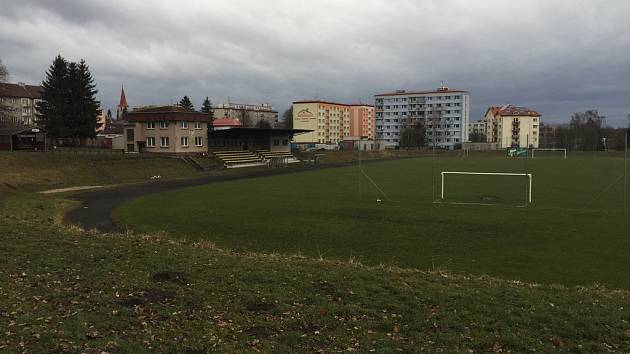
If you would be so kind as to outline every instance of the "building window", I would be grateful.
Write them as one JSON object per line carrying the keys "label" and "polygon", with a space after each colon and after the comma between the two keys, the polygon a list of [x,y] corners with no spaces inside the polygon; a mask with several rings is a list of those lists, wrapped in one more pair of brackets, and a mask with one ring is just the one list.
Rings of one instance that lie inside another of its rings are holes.
{"label": "building window", "polygon": [[146,144],[147,147],[155,147],[155,137],[147,137]]}
{"label": "building window", "polygon": [[197,122],[199,121],[195,122],[195,124],[194,128],[197,129],[201,129],[201,122]]}
{"label": "building window", "polygon": [[181,128],[184,129],[188,129],[188,122],[186,121],[181,121]]}
{"label": "building window", "polygon": [[195,146],[199,147],[203,146],[203,137],[195,137]]}
{"label": "building window", "polygon": [[155,122],[153,121],[149,121],[151,122],[147,122],[147,129],[155,129]]}
{"label": "building window", "polygon": [[132,129],[127,129],[126,133],[127,141],[133,141],[134,139],[134,130]]}
{"label": "building window", "polygon": [[182,137],[180,139],[181,145],[182,147],[186,147],[190,146],[188,144],[188,137]]}
{"label": "building window", "polygon": [[167,148],[169,145],[169,137],[160,137],[160,147],[165,148]]}
{"label": "building window", "polygon": [[160,129],[167,129],[168,127],[168,121],[160,121]]}

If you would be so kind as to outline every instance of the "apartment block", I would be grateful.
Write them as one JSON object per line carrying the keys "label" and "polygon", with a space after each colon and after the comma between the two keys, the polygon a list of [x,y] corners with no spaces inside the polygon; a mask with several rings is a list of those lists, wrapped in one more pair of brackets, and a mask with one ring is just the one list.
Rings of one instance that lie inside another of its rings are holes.
{"label": "apartment block", "polygon": [[375,95],[375,130],[377,143],[383,148],[399,148],[399,140],[401,131],[419,124],[425,125],[427,132],[427,142],[431,145],[452,150],[457,145],[468,140],[469,109],[470,97],[469,91],[455,90],[443,86],[433,91],[414,91],[398,90],[394,92],[379,94]]}
{"label": "apartment block", "polygon": [[350,128],[349,133],[351,137],[367,138],[369,140],[374,140],[375,134],[374,107],[375,106],[359,104],[350,105]]}
{"label": "apartment block", "polygon": [[43,86],[27,85],[21,82],[16,84],[6,83],[0,83],[0,104],[5,108],[8,113],[5,117],[0,117],[0,123],[13,126],[22,125],[33,126],[37,124],[37,104],[41,99]]}
{"label": "apartment block", "polygon": [[472,140],[473,136],[475,136],[483,138],[483,141],[486,141],[486,123],[484,119],[482,119],[477,121],[471,122],[468,125],[468,136],[469,140]]}
{"label": "apartment block", "polygon": [[339,103],[317,100],[293,101],[293,129],[305,129],[313,131],[305,134],[296,135],[293,142],[303,144],[338,144],[348,137],[354,137],[372,139],[374,138],[374,106],[363,104],[349,104]]}
{"label": "apartment block", "polygon": [[489,107],[485,115],[486,127],[486,134],[487,142],[498,143],[498,148],[505,148],[514,146],[535,148],[539,147],[541,115],[534,110],[526,107],[520,107],[509,104],[502,106],[493,106]]}
{"label": "apartment block", "polygon": [[257,104],[222,103],[213,108],[214,118],[216,119],[220,118],[241,119],[244,112],[249,117],[250,121],[250,126],[255,126],[262,120],[266,121],[272,127],[276,126],[278,122],[278,112],[270,105],[266,103]]}

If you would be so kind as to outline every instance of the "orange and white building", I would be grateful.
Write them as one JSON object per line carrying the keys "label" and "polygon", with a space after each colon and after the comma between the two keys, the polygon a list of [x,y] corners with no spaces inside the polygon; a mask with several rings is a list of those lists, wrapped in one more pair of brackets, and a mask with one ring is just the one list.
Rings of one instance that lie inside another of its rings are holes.
{"label": "orange and white building", "polygon": [[299,144],[322,144],[337,145],[343,141],[346,137],[361,137],[370,139],[374,139],[374,107],[369,105],[359,104],[354,105],[317,100],[306,100],[293,102],[293,129],[301,129],[312,130],[311,132],[295,136],[293,142]]}
{"label": "orange and white building", "polygon": [[526,107],[521,107],[508,104],[503,106],[492,106],[488,108],[484,120],[486,124],[486,134],[487,142],[498,143],[498,148],[519,147],[539,148],[541,114],[534,110]]}

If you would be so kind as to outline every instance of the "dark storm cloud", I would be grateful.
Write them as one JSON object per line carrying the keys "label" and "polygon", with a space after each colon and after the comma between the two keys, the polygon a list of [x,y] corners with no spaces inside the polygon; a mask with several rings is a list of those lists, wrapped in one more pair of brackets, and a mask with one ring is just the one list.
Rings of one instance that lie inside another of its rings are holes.
{"label": "dark storm cloud", "polygon": [[489,104],[515,103],[537,108],[548,121],[566,120],[575,110],[596,109],[609,117],[609,123],[620,124],[629,112],[630,83],[630,34],[626,20],[630,2],[621,0],[597,1],[467,1],[463,0],[421,1],[400,0],[304,1],[111,1],[0,1],[0,57],[10,70],[14,81],[40,82],[53,57],[59,53],[71,60],[87,59],[100,89],[99,97],[107,108],[115,108],[122,83],[131,105],[155,104],[175,102],[184,95],[191,95],[197,108],[206,94],[216,103],[232,100],[238,102],[269,102],[282,111],[293,100],[318,97],[331,100],[372,102],[374,93],[401,88],[414,89],[433,89],[444,79],[449,86],[470,90],[472,94],[471,117],[480,118]]}

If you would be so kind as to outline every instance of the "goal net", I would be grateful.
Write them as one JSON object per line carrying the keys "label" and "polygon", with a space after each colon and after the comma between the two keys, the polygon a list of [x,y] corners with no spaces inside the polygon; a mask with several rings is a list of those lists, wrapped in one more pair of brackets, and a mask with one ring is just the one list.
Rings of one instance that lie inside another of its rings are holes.
{"label": "goal net", "polygon": [[532,159],[537,158],[543,158],[547,157],[560,158],[566,159],[567,157],[567,149],[563,148],[535,148],[537,149],[532,149]]}
{"label": "goal net", "polygon": [[501,205],[526,206],[532,202],[532,175],[524,173],[472,172],[443,171],[441,174],[441,186],[439,203],[481,205]]}

